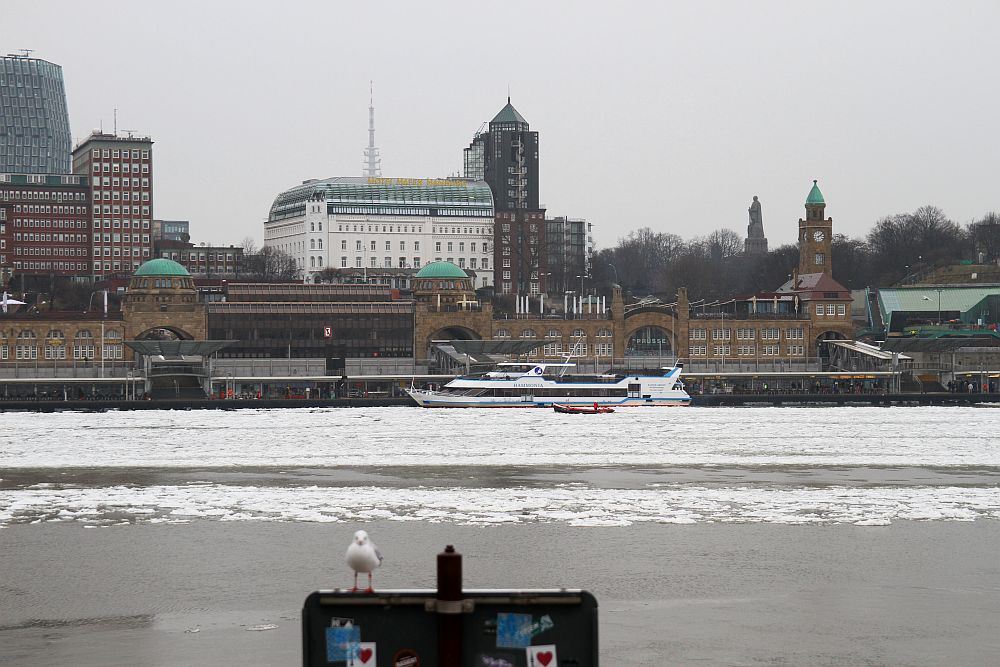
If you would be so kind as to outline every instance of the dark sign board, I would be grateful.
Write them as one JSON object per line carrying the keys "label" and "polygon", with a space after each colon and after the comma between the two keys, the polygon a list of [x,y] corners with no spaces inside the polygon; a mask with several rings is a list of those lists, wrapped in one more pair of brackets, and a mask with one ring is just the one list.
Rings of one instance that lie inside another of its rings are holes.
{"label": "dark sign board", "polygon": [[303,663],[305,667],[333,666],[358,667],[438,667],[438,633],[449,619],[458,619],[462,640],[461,665],[479,667],[596,667],[598,663],[598,606],[595,597],[585,590],[554,590],[465,590],[461,601],[447,602],[439,601],[435,590],[381,590],[371,594],[342,591],[319,591],[308,595],[303,608]]}

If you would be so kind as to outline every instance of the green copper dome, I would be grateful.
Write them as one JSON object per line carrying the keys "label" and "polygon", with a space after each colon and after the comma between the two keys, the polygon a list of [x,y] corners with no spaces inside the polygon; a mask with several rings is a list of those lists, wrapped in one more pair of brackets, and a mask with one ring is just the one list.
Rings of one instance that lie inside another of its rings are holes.
{"label": "green copper dome", "polygon": [[813,180],[813,186],[809,194],[805,203],[807,204],[826,204],[823,196],[817,185],[817,180]]}
{"label": "green copper dome", "polygon": [[190,276],[189,272],[180,264],[174,261],[164,258],[156,258],[143,263],[133,275],[138,276]]}
{"label": "green copper dome", "polygon": [[462,278],[469,278],[463,269],[450,262],[442,261],[438,261],[427,264],[416,274],[416,278],[443,278],[447,279]]}

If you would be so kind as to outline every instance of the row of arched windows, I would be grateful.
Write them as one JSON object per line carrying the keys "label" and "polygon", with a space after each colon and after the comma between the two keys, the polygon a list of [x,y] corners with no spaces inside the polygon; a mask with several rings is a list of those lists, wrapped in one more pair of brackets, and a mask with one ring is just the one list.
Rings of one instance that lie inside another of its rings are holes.
{"label": "row of arched windows", "polygon": [[[45,360],[59,360],[66,359],[68,355],[68,347],[64,331],[50,328],[43,339],[42,353]],[[38,335],[32,330],[20,330],[15,337],[14,356],[15,360],[35,360],[39,358]],[[73,359],[86,360],[97,358],[94,334],[88,328],[76,331],[72,346]],[[104,359],[122,359],[124,352],[122,332],[116,329],[109,329],[104,332]],[[0,360],[8,360],[11,352],[6,331],[0,330]]]}

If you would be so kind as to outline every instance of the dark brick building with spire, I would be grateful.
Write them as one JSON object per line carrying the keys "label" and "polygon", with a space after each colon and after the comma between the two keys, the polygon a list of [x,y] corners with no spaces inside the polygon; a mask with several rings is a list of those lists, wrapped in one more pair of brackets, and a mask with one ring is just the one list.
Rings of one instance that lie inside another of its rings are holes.
{"label": "dark brick building with spire", "polygon": [[494,227],[494,282],[498,294],[537,295],[546,291],[545,279],[548,274],[545,212],[539,206],[539,171],[538,133],[530,130],[528,122],[512,105],[508,96],[508,102],[487,125],[488,130],[478,132],[464,152],[465,177],[474,180],[486,180],[493,194],[496,219]]}

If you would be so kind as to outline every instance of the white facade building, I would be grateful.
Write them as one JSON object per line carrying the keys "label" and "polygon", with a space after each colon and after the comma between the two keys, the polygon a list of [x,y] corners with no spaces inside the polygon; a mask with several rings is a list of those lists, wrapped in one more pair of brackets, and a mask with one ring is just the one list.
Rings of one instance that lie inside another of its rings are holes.
{"label": "white facade building", "polygon": [[411,269],[415,273],[424,264],[442,260],[454,263],[474,276],[476,288],[493,285],[492,249],[494,214],[491,190],[484,181],[367,177],[341,177],[322,180],[310,180],[277,196],[265,224],[264,245],[281,249],[296,259],[303,281],[314,282],[325,268],[373,270],[376,274],[381,269]]}

